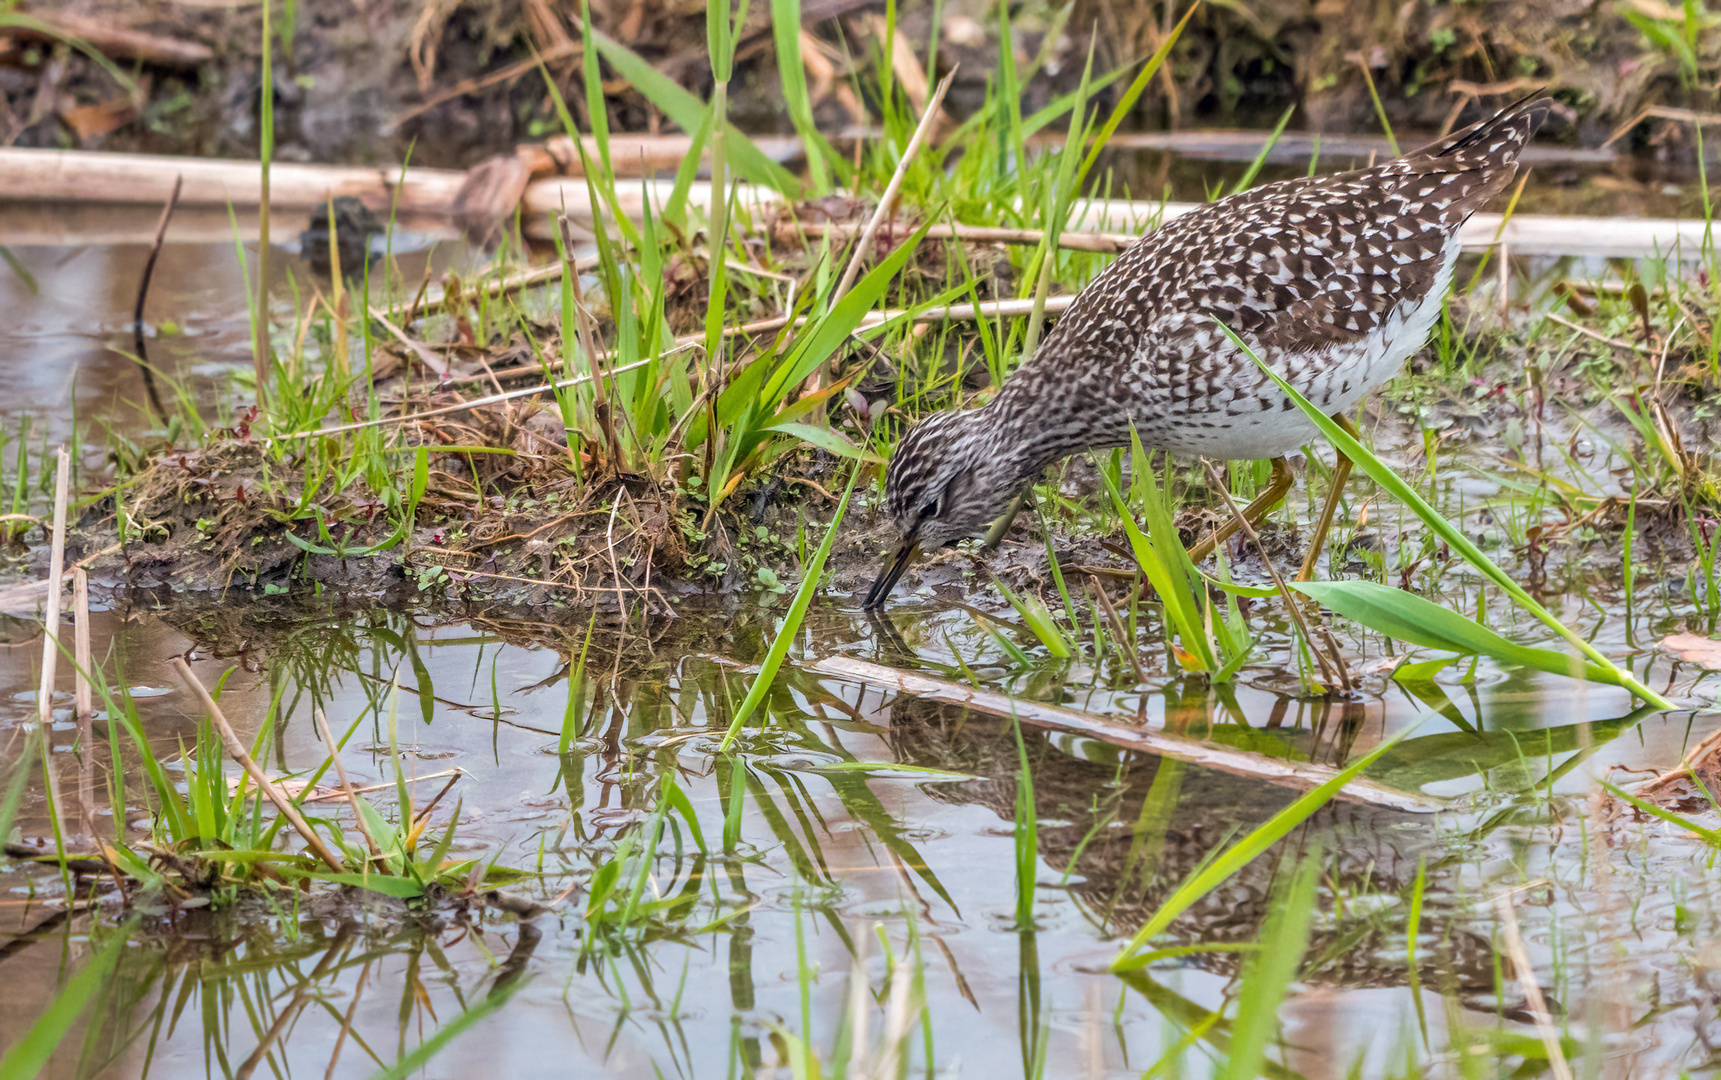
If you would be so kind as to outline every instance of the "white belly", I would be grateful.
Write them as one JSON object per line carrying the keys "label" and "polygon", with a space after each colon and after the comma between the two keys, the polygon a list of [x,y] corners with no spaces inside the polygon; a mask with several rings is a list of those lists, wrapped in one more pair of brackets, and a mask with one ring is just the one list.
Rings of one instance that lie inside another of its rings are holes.
{"label": "white belly", "polygon": [[[1441,311],[1459,252],[1459,244],[1450,243],[1432,287],[1420,302],[1397,306],[1377,330],[1354,343],[1336,345],[1311,356],[1268,355],[1264,358],[1276,371],[1301,372],[1292,384],[1328,416],[1349,410],[1372,390],[1395,376],[1406,360],[1422,346]],[[1210,412],[1176,416],[1143,417],[1144,427],[1154,429],[1152,443],[1173,453],[1229,460],[1253,460],[1283,456],[1315,438],[1319,429],[1293,404],[1271,384],[1262,392],[1251,388],[1213,406]],[[1249,365],[1248,358],[1239,354],[1242,365]]]}

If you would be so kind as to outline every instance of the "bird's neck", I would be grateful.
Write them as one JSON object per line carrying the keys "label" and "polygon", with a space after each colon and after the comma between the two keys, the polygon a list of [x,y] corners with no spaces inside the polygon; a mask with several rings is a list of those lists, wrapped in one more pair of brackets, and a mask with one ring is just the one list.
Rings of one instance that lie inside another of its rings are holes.
{"label": "bird's neck", "polygon": [[1087,428],[1076,402],[1076,395],[1065,392],[1066,388],[1048,385],[1044,379],[1022,377],[1024,373],[1019,370],[981,410],[977,422],[989,437],[988,451],[1000,465],[1010,470],[1024,486],[1039,477],[1049,465],[1088,446]]}

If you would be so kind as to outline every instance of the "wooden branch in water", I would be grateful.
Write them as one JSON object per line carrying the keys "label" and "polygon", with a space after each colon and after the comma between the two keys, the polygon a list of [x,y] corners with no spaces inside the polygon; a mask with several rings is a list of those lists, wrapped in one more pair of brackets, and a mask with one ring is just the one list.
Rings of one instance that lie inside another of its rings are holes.
{"label": "wooden branch in water", "polygon": [[[803,671],[851,679],[1000,717],[1015,718],[1030,726],[1093,738],[1126,749],[1178,760],[1301,791],[1308,791],[1332,779],[1340,770],[1330,766],[1280,759],[1120,722],[1074,710],[980,689],[843,656],[799,662]],[[1342,787],[1337,798],[1404,813],[1433,813],[1447,808],[1445,801],[1393,788],[1359,777]]]}
{"label": "wooden branch in water", "polygon": [[172,663],[175,671],[191,690],[209,716],[229,755],[238,763],[301,836],[313,852],[331,871],[339,873],[346,870],[344,862],[310,826],[294,804],[266,774],[238,738],[233,728],[208,691],[182,657],[176,657]]}
{"label": "wooden branch in water", "polygon": [[[184,174],[183,210],[212,207],[250,210],[260,199],[259,163],[89,152],[0,148],[0,186],[10,203],[160,203],[176,174]],[[1515,213],[1503,226],[1500,214],[1478,213],[1458,232],[1461,243],[1471,251],[1506,245],[1514,255],[1574,255],[1638,258],[1676,255],[1693,260],[1702,250],[1707,225],[1700,219],[1609,218]],[[357,195],[375,209],[391,209],[403,216],[437,216],[448,220],[467,174],[442,170],[276,164],[271,167],[271,205],[276,209],[306,209],[338,195]],[[1062,246],[1092,245],[1088,250],[1111,251],[1163,221],[1197,209],[1200,204],[1085,198],[1074,203]],[[559,177],[531,182],[521,201],[522,222],[529,235],[551,240],[560,212],[582,222],[593,219],[587,180]],[[659,208],[668,201],[673,185],[665,180],[640,180],[615,185],[619,212],[639,220],[648,204]],[[780,212],[785,204],[776,193],[757,185],[736,185],[736,204],[761,219]],[[1011,243],[1039,242],[1037,230],[974,231],[964,225],[965,237]],[[688,205],[702,208],[711,205],[710,184],[696,181],[688,191]],[[802,224],[808,231],[841,226]]]}
{"label": "wooden branch in water", "polygon": [[[261,172],[259,162],[111,153],[0,148],[0,180],[9,201],[148,203],[159,206],[177,176],[183,175],[182,206],[255,208],[261,199]],[[272,163],[270,199],[273,209],[310,209],[328,199],[343,195],[358,195],[374,208],[394,206],[396,190],[401,213],[448,213],[466,174],[449,170],[350,167]]]}

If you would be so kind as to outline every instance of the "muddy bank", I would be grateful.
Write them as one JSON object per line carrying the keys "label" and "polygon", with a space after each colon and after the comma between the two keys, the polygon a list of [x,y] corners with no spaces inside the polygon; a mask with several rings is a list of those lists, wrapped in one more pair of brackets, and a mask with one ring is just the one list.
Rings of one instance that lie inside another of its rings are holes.
{"label": "muddy bank", "polygon": [[[1721,27],[1685,27],[1683,9],[1649,0],[1546,4],[1532,0],[1493,0],[1479,5],[1395,4],[1369,0],[1274,0],[1266,4],[1207,6],[1197,12],[1163,77],[1138,107],[1137,126],[1269,125],[1290,105],[1300,109],[1292,127],[1336,133],[1378,130],[1370,79],[1393,125],[1424,133],[1471,121],[1506,96],[1545,87],[1567,107],[1548,134],[1595,146],[1651,105],[1713,110],[1721,56]],[[273,88],[277,159],[468,166],[489,155],[560,132],[562,123],[533,58],[541,55],[582,128],[589,128],[578,22],[570,12],[538,1],[474,0],[426,5],[400,0],[302,0],[290,26],[277,13]],[[260,8],[177,5],[161,8],[128,0],[76,0],[52,10],[70,18],[66,35],[0,38],[0,143],[243,157],[257,154],[262,30]],[[884,5],[831,0],[804,5],[802,48],[818,122],[828,131],[877,123],[877,103],[857,97],[853,85],[878,85],[883,55],[912,97],[937,75],[959,69],[949,105],[960,115],[985,107],[996,74],[1000,26],[994,8],[979,2],[901,5],[895,34],[913,47],[888,50]],[[1074,88],[1093,43],[1097,71],[1122,66],[1152,53],[1170,27],[1174,6],[1083,0],[1070,12],[1030,2],[1011,10],[1025,113]],[[712,91],[703,7],[640,1],[592,5],[594,26],[637,51],[658,71],[703,98]],[[737,74],[728,91],[732,120],[754,133],[788,133],[768,6],[754,4],[738,38]],[[604,104],[613,131],[654,131],[673,128],[651,102],[605,64]],[[135,30],[159,46],[106,67],[72,46],[76,29],[94,24]],[[1631,128],[1632,144],[1670,162],[1689,162],[1695,146],[1688,124],[1649,117]],[[201,50],[207,60],[187,60],[176,50]]]}
{"label": "muddy bank", "polygon": [[[306,587],[354,603],[382,602],[432,610],[465,610],[491,603],[555,610],[641,611],[656,615],[748,603],[785,604],[833,515],[851,465],[810,447],[787,455],[770,475],[746,483],[712,515],[699,491],[638,475],[579,480],[568,472],[489,476],[483,497],[459,490],[457,479],[498,460],[494,454],[436,454],[415,529],[404,533],[376,495],[355,489],[317,494],[315,514],[292,517],[304,474],[242,441],[162,457],[92,508],[72,536],[69,552],[127,603],[156,594],[165,605],[198,604],[200,597],[281,596]],[[1701,491],[1641,490],[1634,511],[1621,489],[1582,491],[1534,463],[1566,453],[1606,455],[1606,440],[1630,447],[1630,426],[1593,392],[1586,413],[1561,425],[1503,397],[1498,381],[1458,383],[1413,372],[1364,414],[1377,451],[1413,478],[1437,468],[1436,505],[1513,574],[1547,596],[1619,578],[1621,536],[1631,515],[1636,559],[1678,578],[1698,555],[1692,538],[1715,527]],[[1077,457],[1055,472],[1062,506],[1020,514],[998,550],[987,555],[968,544],[929,556],[906,574],[896,596],[996,606],[992,579],[1057,604],[1060,586],[1047,555],[1047,536],[1064,575],[1128,590],[1136,575],[1122,536],[1095,511],[1102,489],[1092,462]],[[1378,576],[1386,566],[1406,588],[1450,565],[1453,557],[1365,479],[1350,486],[1350,528],[1328,549],[1328,574]],[[827,562],[823,592],[837,598],[865,593],[897,536],[877,494],[876,466],[869,466]],[[1315,495],[1322,493],[1332,453],[1323,446],[1287,504],[1260,532],[1267,555],[1287,573],[1304,555]],[[1181,539],[1188,545],[1224,519],[1197,469],[1179,466]],[[1240,580],[1268,581],[1260,550],[1234,540],[1226,551],[1231,570]],[[1673,409],[1693,446],[1709,445],[1714,419],[1677,400]],[[1514,473],[1548,492],[1525,510],[1509,488]],[[1550,389],[1570,405],[1583,394],[1576,380],[1559,380]],[[1442,449],[1434,466],[1419,455],[1431,442]]]}

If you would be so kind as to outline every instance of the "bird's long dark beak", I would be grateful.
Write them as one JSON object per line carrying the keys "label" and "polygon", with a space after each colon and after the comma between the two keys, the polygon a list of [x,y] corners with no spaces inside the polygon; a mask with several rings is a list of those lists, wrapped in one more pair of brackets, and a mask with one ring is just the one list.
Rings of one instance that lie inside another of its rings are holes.
{"label": "bird's long dark beak", "polygon": [[873,610],[881,606],[892,591],[903,573],[911,563],[918,549],[918,540],[908,539],[903,541],[897,550],[886,562],[880,574],[869,591],[863,604],[864,610]]}

